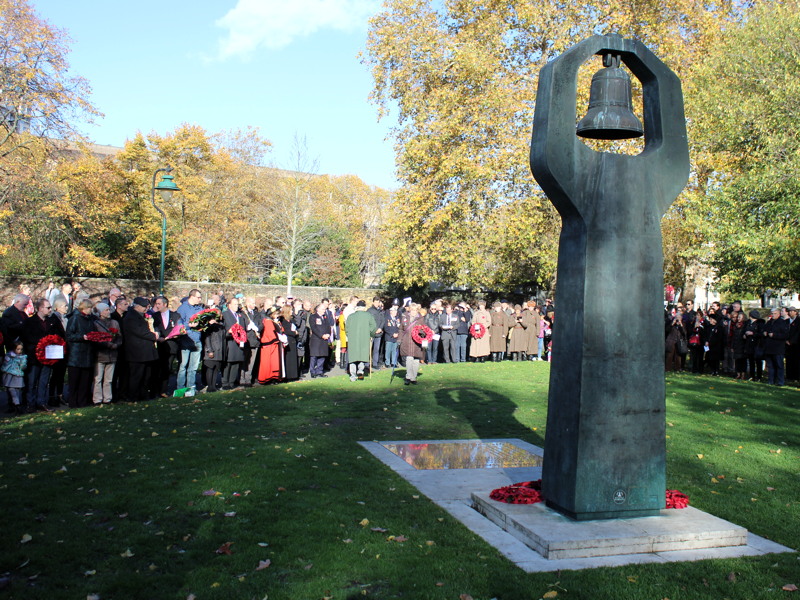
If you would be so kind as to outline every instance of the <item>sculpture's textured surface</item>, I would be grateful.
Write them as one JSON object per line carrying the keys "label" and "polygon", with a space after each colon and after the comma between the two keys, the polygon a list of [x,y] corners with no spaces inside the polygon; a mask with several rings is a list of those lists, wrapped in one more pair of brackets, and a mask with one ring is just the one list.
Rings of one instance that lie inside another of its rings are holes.
{"label": "sculpture's textured surface", "polygon": [[[663,264],[660,219],[683,188],[689,176],[689,159],[680,80],[640,42],[611,35],[590,37],[542,68],[539,81],[530,158],[532,173],[562,217],[558,267],[557,292],[542,491],[548,505],[576,519],[617,518],[658,514],[665,502],[665,408],[663,308]],[[577,68],[594,54],[614,52],[643,84],[645,147],[638,156],[594,152],[575,135]]]}

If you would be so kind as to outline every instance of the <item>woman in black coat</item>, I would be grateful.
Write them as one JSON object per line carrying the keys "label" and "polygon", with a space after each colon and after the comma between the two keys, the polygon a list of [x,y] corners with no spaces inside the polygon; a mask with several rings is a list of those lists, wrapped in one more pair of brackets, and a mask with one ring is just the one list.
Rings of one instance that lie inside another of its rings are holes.
{"label": "woman in black coat", "polygon": [[707,316],[707,340],[708,350],[706,353],[706,362],[709,366],[712,375],[717,376],[719,371],[719,365],[724,355],[726,337],[725,330],[718,315],[710,312]]}
{"label": "woman in black coat", "polygon": [[90,300],[86,299],[81,301],[69,319],[66,331],[66,341],[69,346],[69,352],[67,360],[69,388],[69,406],[74,408],[87,406],[91,405],[91,396],[95,359],[93,346],[86,338],[87,334],[95,331],[94,318],[91,313],[93,304]]}

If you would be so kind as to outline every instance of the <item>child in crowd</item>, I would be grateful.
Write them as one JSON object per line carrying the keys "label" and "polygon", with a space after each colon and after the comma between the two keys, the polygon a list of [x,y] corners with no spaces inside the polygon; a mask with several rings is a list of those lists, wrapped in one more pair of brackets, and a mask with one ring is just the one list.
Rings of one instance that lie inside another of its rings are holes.
{"label": "child in crowd", "polygon": [[23,345],[21,341],[16,341],[12,350],[5,355],[1,369],[2,373],[2,381],[3,385],[7,390],[10,400],[9,409],[13,403],[13,410],[18,413],[22,413],[21,399],[24,386],[24,374],[27,367],[27,357],[24,353]]}

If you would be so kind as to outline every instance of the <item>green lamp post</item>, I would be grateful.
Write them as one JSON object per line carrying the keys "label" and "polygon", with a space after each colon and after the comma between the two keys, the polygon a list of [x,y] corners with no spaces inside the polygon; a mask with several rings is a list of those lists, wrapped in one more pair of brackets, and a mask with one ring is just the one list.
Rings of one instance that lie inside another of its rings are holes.
{"label": "green lamp post", "polygon": [[[165,212],[156,204],[155,197],[156,190],[158,190],[164,203],[170,204],[173,192],[180,191],[180,189],[173,180],[175,178],[169,174],[173,171],[172,167],[168,166],[165,168],[159,168],[154,172],[153,177],[151,200],[154,207],[160,214],[162,218],[162,233],[160,263],[159,293],[163,296],[164,290],[165,256],[166,246],[166,230],[167,222]],[[156,179],[159,172],[165,172],[157,186]]]}

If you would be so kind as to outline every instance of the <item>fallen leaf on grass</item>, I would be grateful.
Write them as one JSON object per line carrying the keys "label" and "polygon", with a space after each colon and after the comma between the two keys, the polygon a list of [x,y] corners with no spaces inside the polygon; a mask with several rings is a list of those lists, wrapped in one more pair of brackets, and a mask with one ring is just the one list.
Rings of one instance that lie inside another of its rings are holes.
{"label": "fallen leaf on grass", "polygon": [[228,512],[224,513],[224,516],[227,517],[234,517],[236,516],[236,512],[232,511],[230,512]]}
{"label": "fallen leaf on grass", "polygon": [[271,561],[272,560],[269,559],[265,560],[260,560],[258,565],[255,570],[257,571],[262,570],[267,568],[271,565]]}
{"label": "fallen leaf on grass", "polygon": [[358,523],[363,527],[365,527],[369,525],[369,520],[365,518],[363,520]]}
{"label": "fallen leaf on grass", "polygon": [[371,531],[376,532],[384,533],[388,531],[388,529],[379,527],[373,527],[372,526]]}
{"label": "fallen leaf on grass", "polygon": [[736,576],[735,572],[730,572],[726,577],[727,581],[732,582],[736,582]]}
{"label": "fallen leaf on grass", "polygon": [[221,493],[214,490],[215,489],[210,489],[202,492],[203,497],[204,496],[212,496],[221,495]]}
{"label": "fallen leaf on grass", "polygon": [[767,487],[766,490],[772,492],[770,491],[775,491],[776,488],[772,487]]}
{"label": "fallen leaf on grass", "polygon": [[21,544],[24,544],[29,542],[33,539],[32,536],[26,533],[26,534],[23,535],[20,541]]}
{"label": "fallen leaf on grass", "polygon": [[702,454],[698,454],[696,455],[698,459],[703,459],[704,455]]}
{"label": "fallen leaf on grass", "polygon": [[129,548],[124,551],[126,552],[120,553],[120,556],[125,558],[132,557],[134,556],[134,552],[133,554]]}
{"label": "fallen leaf on grass", "polygon": [[343,539],[342,541],[347,544],[353,543],[353,540],[349,538],[347,539]]}
{"label": "fallen leaf on grass", "polygon": [[471,595],[467,594],[460,594],[459,596],[459,600],[473,600],[473,598]]}
{"label": "fallen leaf on grass", "polygon": [[782,587],[782,590],[787,591],[797,591],[798,587],[794,584],[787,584]]}
{"label": "fallen leaf on grass", "polygon": [[545,599],[555,598],[558,596],[558,592],[554,590],[551,590],[547,592],[543,595],[544,600]]}
{"label": "fallen leaf on grass", "polygon": [[216,548],[215,553],[219,554],[223,554],[230,555],[232,554],[231,548],[230,548],[233,543],[234,542],[226,542],[217,549]]}

